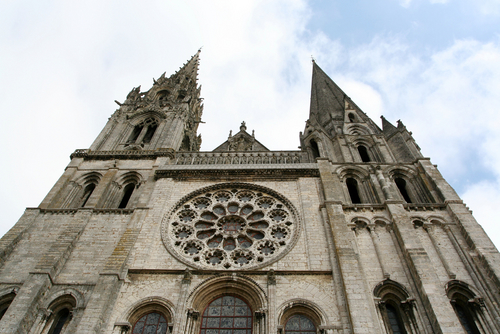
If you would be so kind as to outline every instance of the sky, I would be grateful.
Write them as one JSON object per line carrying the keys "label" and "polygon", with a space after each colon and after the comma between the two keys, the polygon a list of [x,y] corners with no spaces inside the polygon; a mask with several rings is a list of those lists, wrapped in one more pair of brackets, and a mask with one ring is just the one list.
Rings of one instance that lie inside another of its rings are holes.
{"label": "sky", "polygon": [[295,150],[299,145],[299,132],[303,130],[309,111],[312,59],[378,124],[382,114],[394,124],[400,119],[413,134],[425,157],[429,157],[455,189],[496,244],[500,246],[500,220],[495,211],[500,202],[500,0],[242,0],[96,1],[40,1],[7,0],[0,2],[0,112],[2,120],[0,155],[2,159],[0,178],[0,236],[8,231],[28,207],[37,207],[63,172],[74,150],[89,147],[117,106],[114,101],[123,102],[131,88],[141,85],[144,92],[164,71],[169,77],[202,47],[199,77],[205,109],[199,131],[203,137],[202,150],[210,151],[226,140],[230,130],[237,132],[243,120],[261,143],[272,150]]}

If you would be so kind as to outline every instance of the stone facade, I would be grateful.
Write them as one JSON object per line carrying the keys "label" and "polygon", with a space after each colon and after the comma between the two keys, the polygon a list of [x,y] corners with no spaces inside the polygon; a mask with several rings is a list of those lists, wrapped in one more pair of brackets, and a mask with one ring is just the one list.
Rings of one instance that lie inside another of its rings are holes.
{"label": "stone facade", "polygon": [[146,93],[135,87],[111,118],[90,148],[73,152],[68,167],[38,208],[28,208],[17,224],[0,240],[0,332],[35,334],[84,333],[202,333],[326,333],[330,334],[367,333],[500,333],[500,255],[474,217],[429,159],[423,157],[411,134],[400,121],[396,127],[384,119],[382,130],[314,63],[310,115],[300,139],[300,151],[270,151],[242,126],[213,152],[199,152],[201,138],[197,133],[203,110],[197,79],[199,52],[169,79],[163,74]]}

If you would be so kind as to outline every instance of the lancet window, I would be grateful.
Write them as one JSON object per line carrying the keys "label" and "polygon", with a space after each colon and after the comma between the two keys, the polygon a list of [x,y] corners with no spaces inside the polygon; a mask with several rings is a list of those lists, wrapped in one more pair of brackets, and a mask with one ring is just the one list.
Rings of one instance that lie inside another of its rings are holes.
{"label": "lancet window", "polygon": [[163,315],[159,313],[155,312],[151,312],[141,317],[134,325],[132,332],[132,334],[147,334],[151,333],[158,334],[167,334],[168,325],[167,321]]}
{"label": "lancet window", "polygon": [[347,178],[346,181],[346,183],[350,197],[351,201],[353,204],[357,204],[361,203],[361,199],[359,194],[358,183],[355,178]]}
{"label": "lancet window", "polygon": [[157,120],[153,118],[149,118],[139,124],[135,125],[133,130],[126,144],[146,144],[150,143],[155,133],[158,126]]}
{"label": "lancet window", "polygon": [[234,296],[224,296],[216,299],[209,304],[202,315],[201,328],[200,334],[224,334],[229,333],[248,334],[252,334],[252,311],[248,304],[243,300]]}
{"label": "lancet window", "polygon": [[370,162],[371,160],[366,147],[362,145],[357,146],[358,152],[361,158],[362,162]]}
{"label": "lancet window", "polygon": [[136,184],[134,183],[128,183],[124,188],[122,198],[118,207],[122,209],[127,207],[127,203],[128,204],[136,186]]}

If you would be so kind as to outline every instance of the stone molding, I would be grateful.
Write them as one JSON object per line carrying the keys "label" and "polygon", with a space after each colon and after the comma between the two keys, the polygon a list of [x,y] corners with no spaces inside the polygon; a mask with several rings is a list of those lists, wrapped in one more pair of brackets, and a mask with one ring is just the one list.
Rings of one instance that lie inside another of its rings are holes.
{"label": "stone molding", "polygon": [[248,177],[269,178],[292,179],[296,179],[300,177],[319,177],[319,170],[316,164],[299,164],[295,165],[264,165],[254,165],[246,167],[239,165],[194,165],[188,166],[168,165],[160,167],[155,173],[155,179],[166,178],[173,178],[177,180],[184,180],[196,178],[207,179],[214,179],[218,180],[229,177]]}
{"label": "stone molding", "polygon": [[267,151],[251,151],[241,152],[227,151],[225,152],[178,152],[172,164],[179,165],[226,165],[265,164],[288,164],[311,163],[308,155],[306,151],[275,151],[271,152]]}
{"label": "stone molding", "polygon": [[155,159],[159,157],[168,157],[172,159],[175,157],[175,152],[173,149],[165,148],[164,149],[148,150],[124,150],[102,151],[92,151],[89,149],[77,149],[70,157],[71,159],[76,158],[84,158],[84,160],[110,160],[114,159],[125,160],[136,160],[151,159]]}

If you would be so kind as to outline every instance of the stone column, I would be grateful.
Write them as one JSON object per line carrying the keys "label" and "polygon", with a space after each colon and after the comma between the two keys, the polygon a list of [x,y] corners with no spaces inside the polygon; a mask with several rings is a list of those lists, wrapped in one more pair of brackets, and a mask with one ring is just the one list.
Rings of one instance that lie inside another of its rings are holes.
{"label": "stone column", "polygon": [[346,306],[352,332],[357,334],[366,333],[377,333],[377,327],[372,315],[373,302],[369,297],[371,293],[367,291],[362,269],[355,251],[354,246],[356,242],[354,235],[348,226],[340,199],[344,199],[341,185],[337,175],[334,175],[331,170],[329,161],[323,159],[319,160],[320,174],[325,195],[325,204],[328,220],[330,224],[336,255],[338,259],[340,272],[342,277],[343,288],[346,298]]}
{"label": "stone column", "polygon": [[463,330],[457,322],[449,321],[449,319],[455,319],[456,315],[449,301],[444,292],[444,288],[441,283],[435,271],[432,263],[428,255],[416,234],[407,212],[402,204],[394,203],[387,201],[386,204],[393,221],[393,228],[396,241],[403,254],[403,259],[407,264],[410,270],[411,279],[415,281],[416,288],[423,302],[428,317],[435,332],[450,333],[459,333]]}
{"label": "stone column", "polygon": [[177,302],[174,323],[173,330],[172,334],[190,333],[185,331],[184,327],[182,326],[183,322],[188,322],[191,320],[189,315],[193,316],[194,312],[188,313],[187,320],[185,316],[186,312],[185,307],[188,295],[189,289],[191,283],[192,275],[189,269],[186,269],[181,284],[179,296]]}
{"label": "stone column", "polygon": [[267,323],[268,327],[267,332],[270,333],[275,333],[277,328],[276,315],[276,286],[277,282],[275,273],[272,268],[267,275],[268,302],[268,306]]}

